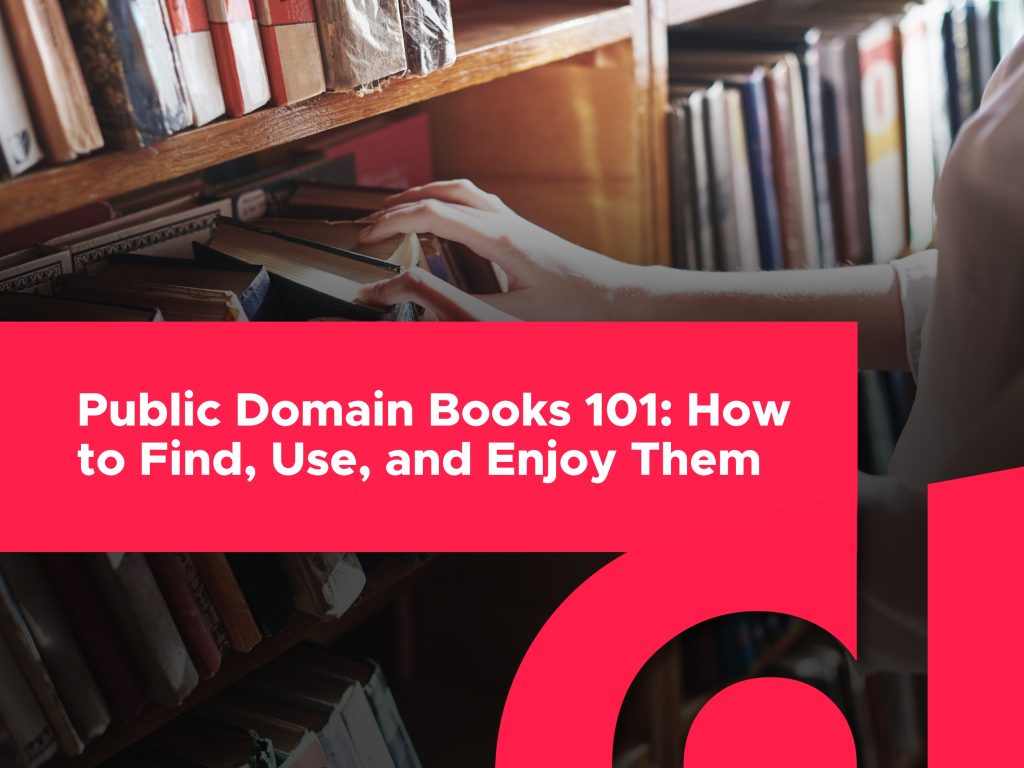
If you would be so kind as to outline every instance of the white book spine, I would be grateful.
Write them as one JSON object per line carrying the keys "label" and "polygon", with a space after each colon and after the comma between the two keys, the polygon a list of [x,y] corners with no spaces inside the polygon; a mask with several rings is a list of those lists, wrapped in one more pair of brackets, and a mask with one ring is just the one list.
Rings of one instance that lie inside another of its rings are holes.
{"label": "white book spine", "polygon": [[15,177],[41,160],[41,153],[32,124],[29,109],[23,93],[8,36],[0,16],[0,153],[4,162],[0,165],[0,177],[4,171]]}

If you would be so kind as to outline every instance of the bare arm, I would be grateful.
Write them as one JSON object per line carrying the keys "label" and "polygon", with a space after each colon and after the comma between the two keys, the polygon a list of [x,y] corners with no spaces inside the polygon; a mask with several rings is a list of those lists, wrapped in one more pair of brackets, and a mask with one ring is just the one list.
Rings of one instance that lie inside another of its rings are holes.
{"label": "bare arm", "polygon": [[574,245],[522,219],[495,197],[464,181],[443,182],[408,191],[392,199],[393,208],[369,218],[363,240],[375,243],[398,234],[430,232],[462,243],[501,266],[509,276],[509,293],[495,296],[470,297],[455,291],[431,274],[417,271],[367,289],[362,300],[384,306],[411,299],[432,308],[442,320],[482,319],[666,321],[857,322],[860,326],[861,367],[889,370],[908,370],[903,317],[896,271],[890,266],[871,266],[834,270],[765,273],[694,273],[660,267],[642,267],[621,263]]}

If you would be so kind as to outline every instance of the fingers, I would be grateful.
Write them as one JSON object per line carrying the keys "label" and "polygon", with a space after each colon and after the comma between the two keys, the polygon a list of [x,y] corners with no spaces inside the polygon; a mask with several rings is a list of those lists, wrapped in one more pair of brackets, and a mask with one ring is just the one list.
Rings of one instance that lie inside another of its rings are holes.
{"label": "fingers", "polygon": [[376,221],[360,233],[360,241],[367,244],[377,244],[397,235],[416,234],[433,234],[441,238],[461,243],[482,255],[492,252],[497,241],[494,224],[479,213],[458,205],[454,205],[434,200],[426,200],[383,212]]}
{"label": "fingers", "polygon": [[360,293],[359,301],[370,306],[388,307],[405,302],[414,302],[434,312],[440,320],[454,322],[477,321],[488,321],[492,322],[513,321],[518,319],[497,309],[475,297],[461,291],[425,270],[415,268],[391,280],[364,286]]}
{"label": "fingers", "polygon": [[484,211],[493,212],[502,212],[508,210],[507,206],[495,195],[484,192],[467,179],[437,182],[413,188],[387,198],[384,202],[389,206],[396,206],[431,199],[462,205]]}

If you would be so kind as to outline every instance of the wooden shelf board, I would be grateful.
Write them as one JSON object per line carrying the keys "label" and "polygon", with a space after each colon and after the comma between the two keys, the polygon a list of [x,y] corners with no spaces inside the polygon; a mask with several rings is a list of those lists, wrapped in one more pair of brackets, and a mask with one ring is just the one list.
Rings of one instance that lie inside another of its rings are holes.
{"label": "wooden shelf board", "polygon": [[629,6],[512,1],[469,11],[455,16],[458,59],[453,67],[422,78],[400,79],[386,84],[380,92],[364,96],[347,93],[328,93],[289,107],[267,108],[237,119],[224,119],[198,129],[183,132],[147,149],[107,152],[63,166],[42,169],[0,184],[0,232],[91,202],[100,201],[257,152],[505,76],[562,60],[632,37],[633,8]]}
{"label": "wooden shelf board", "polygon": [[667,22],[670,27],[694,21],[749,5],[760,0],[668,0]]}
{"label": "wooden shelf board", "polygon": [[286,628],[276,636],[266,639],[247,654],[230,652],[225,655],[221,668],[213,678],[202,682],[180,707],[152,704],[131,722],[116,727],[88,746],[83,755],[74,758],[60,757],[46,764],[45,768],[92,768],[112,757],[161,727],[191,708],[210,698],[301,642],[317,638],[327,629],[335,638],[358,624],[410,585],[422,569],[432,561],[409,563],[395,559],[381,564],[368,582],[358,602],[343,616],[329,623],[301,613],[295,614]]}

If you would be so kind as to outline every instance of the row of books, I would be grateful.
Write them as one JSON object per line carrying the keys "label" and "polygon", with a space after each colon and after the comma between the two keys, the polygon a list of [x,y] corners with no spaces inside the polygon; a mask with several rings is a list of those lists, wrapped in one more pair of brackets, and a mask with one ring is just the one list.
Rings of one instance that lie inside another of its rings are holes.
{"label": "row of books", "polygon": [[934,187],[958,130],[980,104],[982,93],[998,62],[1024,34],[1024,2],[1016,0],[934,0],[906,5],[902,0],[846,0],[840,3],[764,6],[671,31],[671,133],[675,264],[682,268],[737,271],[817,268],[848,264],[883,263],[930,246],[934,232]]}
{"label": "row of books", "polygon": [[258,0],[190,0],[2,0],[0,22],[0,177],[19,174],[44,158],[60,164],[104,147],[129,148],[145,146],[193,126],[202,126],[226,114],[235,118],[267,104],[287,105],[330,91],[365,91],[399,75],[424,75],[455,62],[455,44],[449,0],[290,0],[286,3]]}
{"label": "row of books", "polygon": [[342,615],[358,600],[367,579],[356,555],[336,553],[278,555],[254,554],[126,554],[0,555],[0,743],[14,746],[10,751],[0,749],[3,765],[36,767],[58,753],[75,757],[113,725],[122,725],[136,719],[149,702],[174,706],[184,701],[201,681],[215,676],[228,652],[247,653],[285,628],[296,610],[326,619]]}
{"label": "row of books", "polygon": [[[46,241],[0,257],[0,318],[7,320],[170,320],[174,321],[301,320],[339,318],[356,320],[415,319],[416,313],[410,305],[386,310],[359,304],[359,288],[417,265],[458,286],[480,294],[502,290],[502,273],[464,247],[429,235],[398,237],[370,247],[357,239],[363,225],[353,221],[381,208],[390,190],[336,182],[386,181],[394,171],[394,157],[387,173],[370,161],[394,140],[420,136],[422,115],[381,121],[374,135],[324,140],[315,153],[308,146],[268,167],[252,168],[238,177],[238,164],[212,172],[213,179],[189,178],[140,195],[90,206],[0,237],[22,246],[44,237]],[[428,174],[400,172],[395,181],[418,181]],[[410,168],[421,168],[417,157],[405,159]],[[357,164],[364,172],[349,172]]]}

